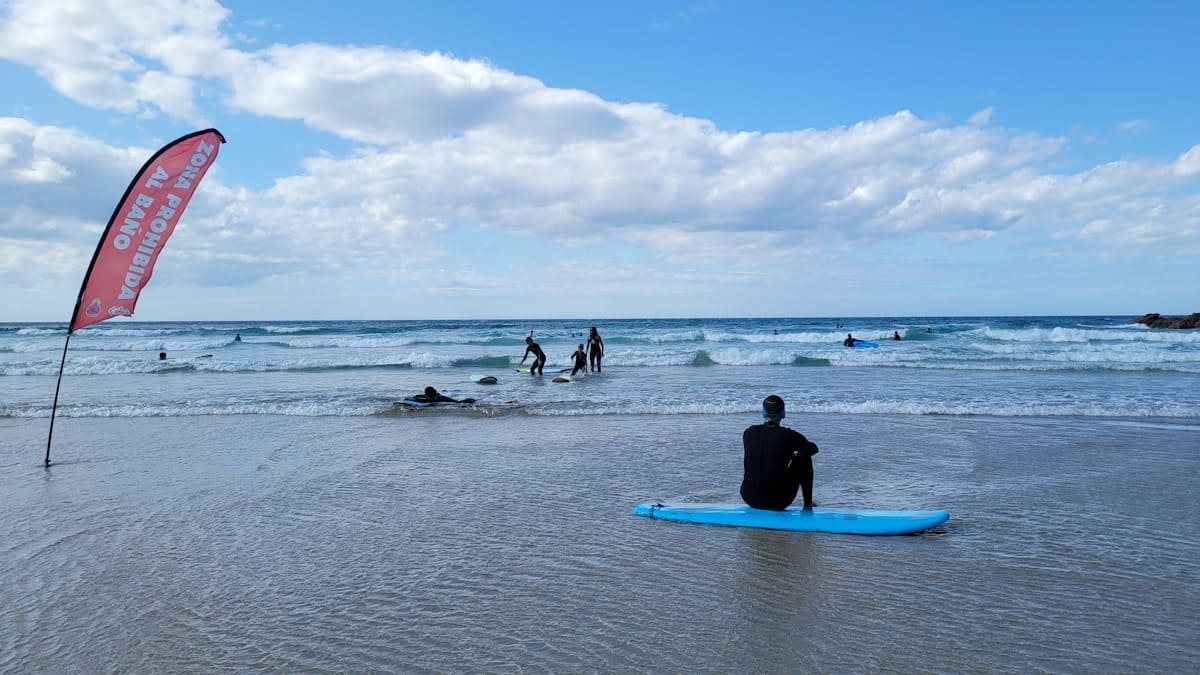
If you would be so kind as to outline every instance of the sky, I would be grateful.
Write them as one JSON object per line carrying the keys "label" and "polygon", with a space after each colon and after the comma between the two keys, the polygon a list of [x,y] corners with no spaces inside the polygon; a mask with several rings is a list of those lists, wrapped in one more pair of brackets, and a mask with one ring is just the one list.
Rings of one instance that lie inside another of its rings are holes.
{"label": "sky", "polygon": [[68,321],[101,232],[137,169],[162,145],[193,131],[215,126],[227,139],[143,289],[134,318],[144,321],[697,317],[784,317],[1183,314],[1200,310],[1200,55],[1194,44],[1200,2],[838,2],[745,0],[568,2],[177,0],[0,0],[0,321]]}

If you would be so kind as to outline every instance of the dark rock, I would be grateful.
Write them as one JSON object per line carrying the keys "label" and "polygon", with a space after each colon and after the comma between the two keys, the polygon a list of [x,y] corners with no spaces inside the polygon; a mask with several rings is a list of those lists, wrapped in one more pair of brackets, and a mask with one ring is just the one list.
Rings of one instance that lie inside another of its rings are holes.
{"label": "dark rock", "polygon": [[1193,313],[1184,317],[1163,317],[1157,313],[1150,313],[1130,322],[1143,324],[1153,328],[1164,328],[1191,329],[1200,328],[1200,313]]}

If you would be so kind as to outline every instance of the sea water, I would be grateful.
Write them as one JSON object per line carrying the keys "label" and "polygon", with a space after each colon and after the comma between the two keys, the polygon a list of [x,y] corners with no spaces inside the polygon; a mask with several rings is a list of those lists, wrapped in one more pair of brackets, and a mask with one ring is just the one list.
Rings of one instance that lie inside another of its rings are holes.
{"label": "sea water", "polygon": [[[105,323],[74,334],[67,352],[49,469],[42,464],[65,328],[49,324],[0,324],[0,671],[185,671],[958,672],[1188,672],[1199,659],[1200,609],[1200,331],[1152,331],[1120,317],[382,322]],[[787,399],[789,424],[816,442],[816,497],[827,508],[948,509],[951,521],[922,535],[884,538],[769,532],[661,522],[631,516],[634,504],[654,499],[734,502],[740,477],[740,436],[769,392]],[[560,384],[549,381],[594,323],[606,343],[603,371]],[[392,403],[429,385],[481,403],[474,409],[404,411]],[[516,372],[530,329],[550,358],[544,378]],[[846,332],[881,344],[870,351],[841,347]],[[496,375],[498,385],[471,384],[476,374]]]}
{"label": "sea water", "polygon": [[[708,414],[753,412],[767,393],[783,395],[792,411],[862,414],[1135,417],[1200,417],[1200,331],[1156,330],[1129,323],[1129,317],[995,318],[609,320],[590,323],[571,321],[467,321],[144,323],[114,321],[76,332],[70,339],[56,417],[88,417],[267,414],[302,416],[359,416],[386,413],[392,402],[430,386],[487,403],[517,404],[527,415]],[[0,417],[49,417],[66,334],[63,325],[0,324]],[[547,375],[571,366],[571,355],[585,339],[590,325],[596,325],[605,345],[603,369],[565,387],[515,372],[525,353],[524,338],[531,332],[548,356]],[[876,349],[847,349],[841,343],[848,333],[880,343]],[[499,384],[485,389],[471,382],[471,375],[494,375]]]}

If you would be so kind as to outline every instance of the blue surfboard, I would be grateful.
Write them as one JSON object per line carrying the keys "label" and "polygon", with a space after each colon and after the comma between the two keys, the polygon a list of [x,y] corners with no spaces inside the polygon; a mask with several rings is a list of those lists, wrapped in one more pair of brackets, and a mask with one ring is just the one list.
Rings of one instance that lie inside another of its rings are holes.
{"label": "blue surfboard", "polygon": [[868,341],[856,340],[854,344],[854,348],[864,348],[862,349],[876,348],[879,346],[878,343]]}
{"label": "blue surfboard", "polygon": [[645,517],[682,522],[778,530],[868,535],[899,535],[916,533],[941,524],[949,519],[948,511],[872,510],[835,511],[818,508],[808,511],[793,507],[783,511],[760,510],[738,503],[674,503],[650,502],[637,505],[632,513]]}

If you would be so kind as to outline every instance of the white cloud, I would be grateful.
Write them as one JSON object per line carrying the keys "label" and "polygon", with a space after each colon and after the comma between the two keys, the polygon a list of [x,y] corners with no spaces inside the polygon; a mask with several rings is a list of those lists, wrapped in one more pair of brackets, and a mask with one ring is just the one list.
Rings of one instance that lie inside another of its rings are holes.
{"label": "white cloud", "polygon": [[128,113],[154,114],[158,110],[192,122],[195,114],[189,83],[183,78],[201,76],[219,62],[226,40],[218,31],[229,12],[212,0],[30,0],[18,0],[12,3],[0,24],[0,57],[27,64],[51,83],[59,92],[86,105]]}
{"label": "white cloud", "polygon": [[[670,112],[658,103],[612,103],[583,90],[558,89],[483,61],[391,48],[301,44],[242,51],[222,30],[230,12],[208,0],[154,0],[156,11],[143,11],[146,2],[15,2],[0,23],[0,56],[30,65],[66,96],[95,108],[197,121],[234,110],[265,118],[292,120],[361,145],[347,155],[313,154],[267,189],[256,191],[223,184],[219,161],[175,236],[190,253],[177,261],[178,277],[199,283],[250,283],[283,276],[417,278],[446,261],[440,237],[474,225],[569,245],[581,269],[601,269],[615,283],[623,266],[588,256],[615,244],[634,247],[665,266],[663,279],[711,276],[717,268],[744,280],[765,264],[796,267],[807,260],[916,237],[939,237],[951,243],[1002,245],[1008,235],[1121,247],[1196,248],[1198,200],[1189,193],[1200,170],[1200,145],[1171,160],[1121,160],[1065,174],[1049,169],[1069,148],[1066,139],[992,126],[993,108],[982,109],[957,125],[919,117],[906,110],[840,127],[767,133],[722,130],[710,121]],[[0,117],[0,274],[88,255],[94,243],[62,229],[98,231],[129,176],[154,148],[117,148],[76,131]],[[454,288],[499,284],[502,274],[482,274]],[[9,247],[37,244],[29,262],[20,262]],[[197,100],[200,87],[217,91],[214,99]]]}
{"label": "white cloud", "polygon": [[130,177],[113,176],[113,170],[132,174],[151,151],[141,148],[115,148],[74,130],[50,126],[38,126],[24,119],[0,117],[0,237],[25,220],[12,215],[21,209],[50,218],[78,219],[103,204],[102,212],[106,215],[113,207],[111,194],[120,194]]}
{"label": "white cloud", "polygon": [[1151,126],[1150,123],[1144,120],[1137,119],[1121,122],[1117,127],[1117,129],[1125,133],[1133,134],[1148,130]]}
{"label": "white cloud", "polygon": [[1172,166],[1172,170],[1177,177],[1192,177],[1200,174],[1200,144],[1193,147],[1181,155]]}
{"label": "white cloud", "polygon": [[968,118],[968,123],[974,126],[984,126],[988,125],[994,112],[994,108],[989,107],[976,112]]}

